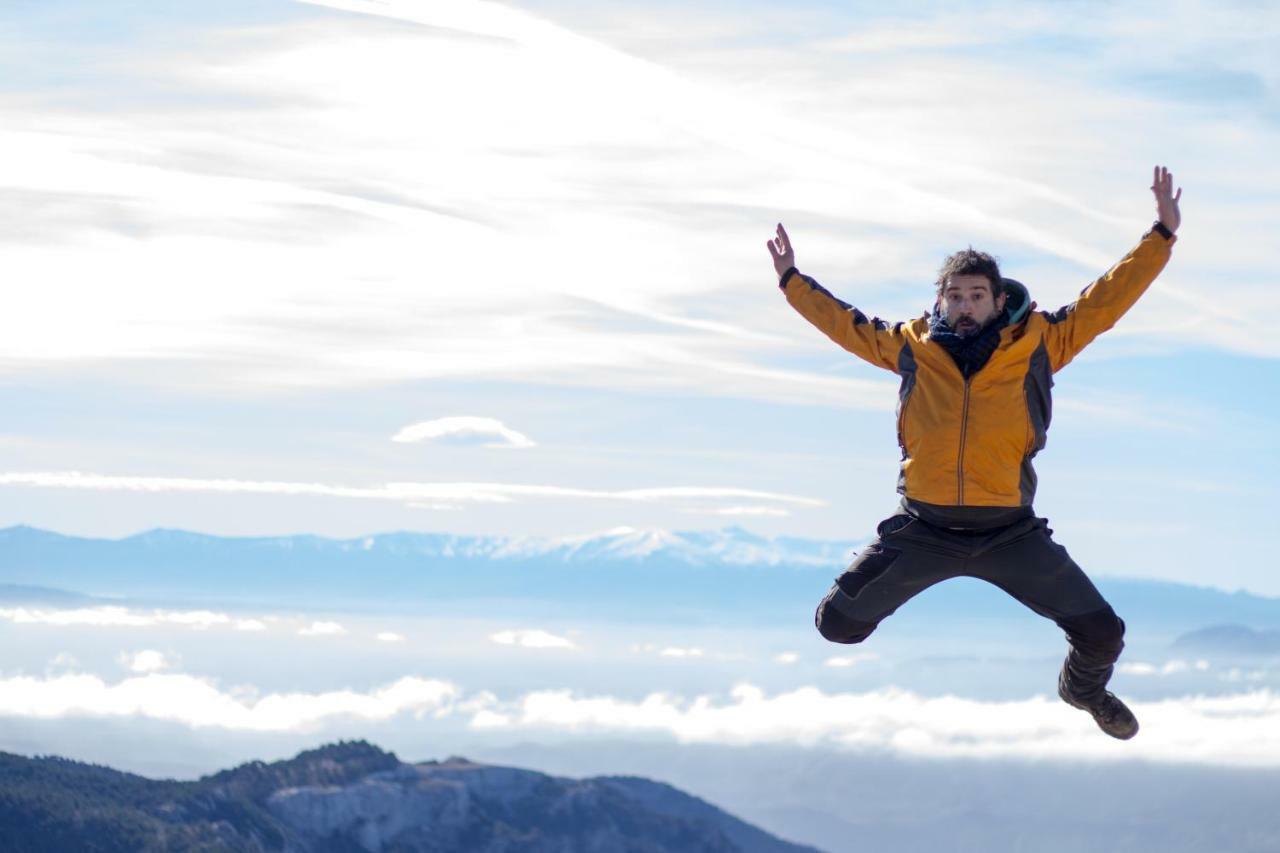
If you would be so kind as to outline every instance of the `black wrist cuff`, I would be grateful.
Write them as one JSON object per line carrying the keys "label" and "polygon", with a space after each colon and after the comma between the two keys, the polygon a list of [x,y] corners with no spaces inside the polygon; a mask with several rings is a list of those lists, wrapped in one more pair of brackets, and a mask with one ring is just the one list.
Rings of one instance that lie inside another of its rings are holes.
{"label": "black wrist cuff", "polygon": [[779,287],[785,289],[787,281],[792,274],[797,274],[798,270],[795,266],[791,266],[780,275],[779,282]]}
{"label": "black wrist cuff", "polygon": [[1161,222],[1157,220],[1153,225],[1151,230],[1161,235],[1164,239],[1169,240],[1173,238],[1173,233]]}

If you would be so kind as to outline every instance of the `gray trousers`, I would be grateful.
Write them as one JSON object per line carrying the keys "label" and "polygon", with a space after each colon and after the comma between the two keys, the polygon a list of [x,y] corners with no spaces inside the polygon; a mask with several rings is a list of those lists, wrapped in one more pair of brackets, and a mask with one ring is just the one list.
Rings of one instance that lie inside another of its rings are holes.
{"label": "gray trousers", "polygon": [[958,530],[934,525],[903,511],[880,522],[877,537],[859,553],[818,606],[815,617],[818,630],[828,641],[858,644],[901,605],[932,585],[953,577],[975,577],[995,585],[1041,616],[1051,619],[1065,631],[1070,647],[1060,678],[1061,687],[1075,700],[1089,706],[1101,696],[1124,645],[1124,624],[1062,546],[1052,541],[1046,519],[1032,515],[990,529]]}

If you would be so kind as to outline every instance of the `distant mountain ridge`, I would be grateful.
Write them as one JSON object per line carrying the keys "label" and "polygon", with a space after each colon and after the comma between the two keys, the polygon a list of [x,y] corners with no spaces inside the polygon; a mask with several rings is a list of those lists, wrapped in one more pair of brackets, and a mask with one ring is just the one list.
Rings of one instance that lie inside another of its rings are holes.
{"label": "distant mountain ridge", "polygon": [[1280,655],[1280,630],[1255,630],[1246,626],[1228,624],[1209,626],[1186,634],[1177,638],[1173,645],[1175,649],[1192,653],[1222,654],[1248,656],[1265,656]]}
{"label": "distant mountain ridge", "polygon": [[511,536],[470,536],[442,533],[392,532],[337,540],[314,535],[263,537],[223,537],[180,530],[158,528],[118,539],[72,537],[22,525],[0,529],[0,548],[46,548],[78,543],[112,544],[123,549],[155,550],[221,548],[230,543],[262,551],[299,552],[360,552],[429,558],[505,560],[548,558],[564,562],[669,560],[691,564],[824,566],[853,552],[859,542],[832,542],[788,537],[766,538],[734,526],[715,531],[681,531],[620,527],[601,532],[559,537]]}
{"label": "distant mountain ridge", "polygon": [[746,606],[763,597],[808,597],[806,577],[848,564],[856,545],[786,538],[766,539],[739,528],[685,533],[619,528],[599,534],[554,538],[392,533],[344,539],[308,535],[275,537],[221,537],[176,530],[154,530],[121,539],[97,539],[66,536],[28,527],[0,529],[0,584],[35,586],[117,598],[265,603],[285,602],[304,607],[385,606],[391,589],[397,602],[415,601],[429,604],[465,600],[555,601],[568,607],[597,612],[629,607],[618,596],[633,586],[641,597],[665,592],[664,613],[701,613],[709,601]]}
{"label": "distant mountain ridge", "polygon": [[817,853],[816,849],[783,841],[671,786],[633,777],[561,778],[527,770],[478,764],[459,758],[410,765],[362,740],[330,745],[275,763],[253,762],[191,782],[159,781],[59,758],[26,758],[0,752],[0,849],[14,853],[75,850],[122,851],[287,851],[291,853],[358,851],[509,853],[566,853],[586,851],[721,853]]}
{"label": "distant mountain ridge", "polygon": [[[116,600],[313,608],[317,609],[462,607],[483,599],[492,613],[508,601],[525,619],[543,605],[562,615],[634,619],[638,612],[655,619],[792,624],[811,618],[815,603],[856,552],[859,543],[761,537],[735,526],[712,532],[675,532],[621,528],[597,534],[554,538],[392,533],[337,540],[311,535],[272,537],[221,537],[178,530],[154,530],[121,539],[78,538],[21,526],[0,530],[0,600],[17,601],[24,586],[26,598],[52,604],[61,591]],[[1095,581],[1120,613],[1179,634],[1216,623],[1280,629],[1280,599],[1161,581],[1113,578],[1095,573]],[[903,610],[905,618],[1000,619],[1021,611],[1003,593],[977,581],[962,579],[928,590]]]}

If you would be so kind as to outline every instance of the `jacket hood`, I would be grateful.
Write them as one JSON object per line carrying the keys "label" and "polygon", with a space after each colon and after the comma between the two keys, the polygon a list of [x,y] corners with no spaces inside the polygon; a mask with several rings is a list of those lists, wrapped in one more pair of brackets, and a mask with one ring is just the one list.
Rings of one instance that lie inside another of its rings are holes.
{"label": "jacket hood", "polygon": [[1025,285],[1016,280],[1002,277],[1002,284],[1006,297],[1006,303],[1002,318],[1005,325],[1013,326],[1025,318],[1032,306],[1029,293]]}

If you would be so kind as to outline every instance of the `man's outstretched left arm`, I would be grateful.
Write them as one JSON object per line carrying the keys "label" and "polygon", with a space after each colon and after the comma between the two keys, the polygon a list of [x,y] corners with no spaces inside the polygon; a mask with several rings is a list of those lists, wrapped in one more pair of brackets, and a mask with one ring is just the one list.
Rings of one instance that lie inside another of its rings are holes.
{"label": "man's outstretched left arm", "polygon": [[1053,371],[1061,369],[1098,335],[1112,327],[1137,301],[1168,262],[1180,222],[1179,202],[1182,190],[1173,191],[1173,176],[1163,167],[1155,167],[1152,189],[1156,199],[1158,219],[1135,247],[1107,273],[1087,287],[1076,301],[1054,312],[1041,312],[1050,324],[1044,337]]}

